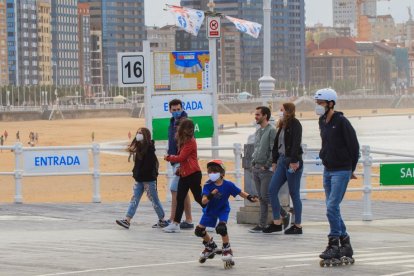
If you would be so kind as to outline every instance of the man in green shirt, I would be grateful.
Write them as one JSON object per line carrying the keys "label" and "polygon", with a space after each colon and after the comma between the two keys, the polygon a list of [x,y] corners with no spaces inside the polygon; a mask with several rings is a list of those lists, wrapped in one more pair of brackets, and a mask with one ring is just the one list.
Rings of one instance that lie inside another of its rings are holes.
{"label": "man in green shirt", "polygon": [[271,116],[271,112],[269,108],[264,106],[256,107],[255,116],[255,121],[260,127],[255,134],[254,151],[252,157],[252,169],[253,179],[260,201],[260,215],[259,224],[248,231],[255,233],[261,232],[267,224],[269,197],[268,187],[273,174],[272,169],[272,150],[276,134],[276,129],[268,123]]}

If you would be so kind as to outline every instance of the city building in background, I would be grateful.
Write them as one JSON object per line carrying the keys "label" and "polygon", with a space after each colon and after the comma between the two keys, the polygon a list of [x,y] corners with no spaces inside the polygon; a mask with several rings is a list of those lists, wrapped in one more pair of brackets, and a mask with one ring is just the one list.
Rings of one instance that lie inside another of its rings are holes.
{"label": "city building in background", "polygon": [[388,40],[394,40],[397,35],[397,31],[395,25],[394,18],[390,15],[382,15],[374,17],[364,15],[360,17],[360,21],[361,27],[360,29],[359,40],[366,41],[380,41],[385,39]]}
{"label": "city building in background", "polygon": [[91,90],[88,96],[91,96],[96,94],[102,92],[103,88],[103,70],[102,47],[102,30],[91,30],[91,46],[90,50],[91,54]]}
{"label": "city building in background", "polygon": [[167,26],[159,27],[154,26],[152,27],[147,27],[147,38],[150,43],[151,52],[152,51],[174,51],[175,49],[175,38],[177,27],[174,25],[165,25]]}
{"label": "city building in background", "polygon": [[6,5],[5,1],[0,1],[0,85],[7,85],[9,82],[8,67],[8,63],[7,32],[7,24],[6,20],[7,14],[6,9]]}
{"label": "city building in background", "polygon": [[[280,82],[288,82],[293,83],[299,86],[305,83],[305,19],[304,0],[294,0],[290,1],[280,0],[274,0],[272,3],[272,32],[271,36],[272,42],[272,65],[271,74],[276,80],[276,88]],[[240,81],[248,81],[252,80],[256,81],[262,76],[263,56],[263,33],[256,39],[236,31],[235,27],[223,19],[222,25],[224,32],[229,31],[234,32],[230,39],[226,38],[221,40],[218,49],[224,49],[228,52],[223,51],[223,60],[220,60],[222,55],[219,50],[219,76],[224,75],[224,79],[218,81],[223,87],[223,92],[228,79],[237,79],[240,73]],[[238,18],[256,22],[263,24],[263,1],[239,1],[217,0],[216,3],[215,11]],[[176,40],[177,50],[204,50],[208,49],[208,40],[206,39],[205,28],[201,28],[197,39],[181,31],[177,31],[177,36]],[[197,9],[206,10],[208,1],[204,0],[197,1],[191,0],[183,0],[180,5]],[[240,69],[237,68],[238,64],[238,59],[234,60],[235,55],[240,51]]]}
{"label": "city building in background", "polygon": [[18,55],[17,60],[17,64],[19,68],[18,72],[18,85],[39,85],[38,56],[38,41],[37,18],[37,6],[35,0],[16,0],[17,14],[17,49]]}
{"label": "city building in background", "polygon": [[17,9],[16,5],[15,0],[6,0],[7,7],[6,5],[7,21],[7,44],[8,52],[7,54],[8,66],[9,84],[14,85],[18,85],[18,72],[19,68],[17,64],[18,59],[17,36],[17,14],[16,16]]}
{"label": "city building in background", "polygon": [[[352,35],[355,36],[357,35],[357,0],[332,0],[333,14],[333,27],[350,27]],[[361,6],[361,15],[364,15],[372,17],[376,17],[377,13],[377,0],[365,0]]]}
{"label": "city building in background", "polygon": [[90,18],[89,3],[78,3],[78,32],[79,38],[78,36],[79,42],[79,67],[80,81],[80,85],[84,87],[89,87],[91,83],[91,39]]}
{"label": "city building in background", "polygon": [[102,30],[102,43],[103,75],[104,83],[108,86],[117,85],[118,81],[117,68],[117,52],[134,52],[142,50],[142,43],[146,38],[145,16],[144,7],[144,0],[127,0],[123,1],[109,0],[94,1],[92,0],[82,0],[79,2],[90,3],[91,17],[91,26],[92,30]]}
{"label": "city building in background", "polygon": [[77,0],[51,0],[52,32],[52,60],[54,68],[54,84],[60,86],[79,85],[79,50],[78,27],[78,13]]}
{"label": "city building in background", "polygon": [[52,60],[52,37],[51,14],[51,0],[37,0],[37,18],[38,40],[38,63],[39,85],[53,85]]}

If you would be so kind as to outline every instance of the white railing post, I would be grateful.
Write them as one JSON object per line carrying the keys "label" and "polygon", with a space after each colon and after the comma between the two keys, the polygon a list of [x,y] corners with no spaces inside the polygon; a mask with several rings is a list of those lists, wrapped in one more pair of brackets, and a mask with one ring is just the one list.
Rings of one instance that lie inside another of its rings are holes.
{"label": "white railing post", "polygon": [[363,164],[364,168],[363,173],[363,181],[364,185],[363,196],[363,209],[362,220],[365,221],[372,221],[372,212],[371,207],[372,203],[371,201],[372,185],[371,181],[372,165],[372,158],[370,155],[370,147],[368,146],[363,146],[362,148]]}
{"label": "white railing post", "polygon": [[14,173],[15,183],[15,195],[14,202],[17,203],[23,203],[22,188],[22,184],[23,172],[21,168],[21,161],[23,150],[23,148],[22,143],[16,143],[14,148],[15,160],[15,169]]}
{"label": "white railing post", "polygon": [[[169,185],[171,181],[174,176],[173,168],[170,162],[167,162],[167,167],[166,165],[167,172],[165,173],[167,173],[166,177],[167,175],[166,191],[166,200],[167,202],[171,202],[172,201],[172,197],[171,193],[169,189]],[[168,148],[166,148],[164,153],[167,154],[168,154]]]}
{"label": "white railing post", "polygon": [[[306,186],[307,170],[306,172],[305,164],[303,164],[303,171],[300,183],[300,187],[301,191],[304,190],[306,190]],[[304,155],[305,159],[309,159],[307,155],[307,153],[308,149],[306,144],[302,144],[303,153],[303,157]],[[307,194],[305,191],[304,193],[300,193],[300,198],[304,200],[308,199],[307,198]]]}
{"label": "white railing post", "polygon": [[100,189],[100,145],[98,144],[93,144],[92,146],[93,160],[93,195],[92,202],[95,203],[99,203],[101,202]]}
{"label": "white railing post", "polygon": [[[233,145],[234,147],[233,152],[234,150],[235,162],[235,174],[236,186],[241,189],[242,187],[242,145],[239,143],[234,143]],[[241,198],[238,197],[236,198],[241,200]]]}

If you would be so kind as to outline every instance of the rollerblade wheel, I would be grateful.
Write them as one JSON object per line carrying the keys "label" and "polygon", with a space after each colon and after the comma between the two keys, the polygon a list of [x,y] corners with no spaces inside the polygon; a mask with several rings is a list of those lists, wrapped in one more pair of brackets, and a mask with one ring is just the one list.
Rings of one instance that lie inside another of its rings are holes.
{"label": "rollerblade wheel", "polygon": [[199,263],[205,263],[206,261],[206,259],[204,258],[200,258],[199,261]]}
{"label": "rollerblade wheel", "polygon": [[234,263],[233,261],[225,261],[224,264],[224,268],[227,269],[231,269]]}
{"label": "rollerblade wheel", "polygon": [[216,254],[212,254],[208,256],[209,259],[213,259],[214,258]]}
{"label": "rollerblade wheel", "polygon": [[354,258],[350,258],[350,264],[354,264],[355,263],[355,259]]}
{"label": "rollerblade wheel", "polygon": [[319,265],[320,263],[320,267],[324,267],[325,265],[325,261],[324,260],[320,260]]}

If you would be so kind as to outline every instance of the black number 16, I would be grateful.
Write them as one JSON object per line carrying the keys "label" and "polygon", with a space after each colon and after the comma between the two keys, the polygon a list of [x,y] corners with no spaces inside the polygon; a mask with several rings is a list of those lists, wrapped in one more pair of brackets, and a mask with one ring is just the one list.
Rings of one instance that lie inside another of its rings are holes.
{"label": "black number 16", "polygon": [[128,62],[125,66],[125,67],[128,71],[128,78],[131,78],[132,72],[136,78],[140,78],[142,75],[142,67],[141,69],[142,63],[139,61],[138,61],[134,63],[133,68],[131,68],[131,62]]}

